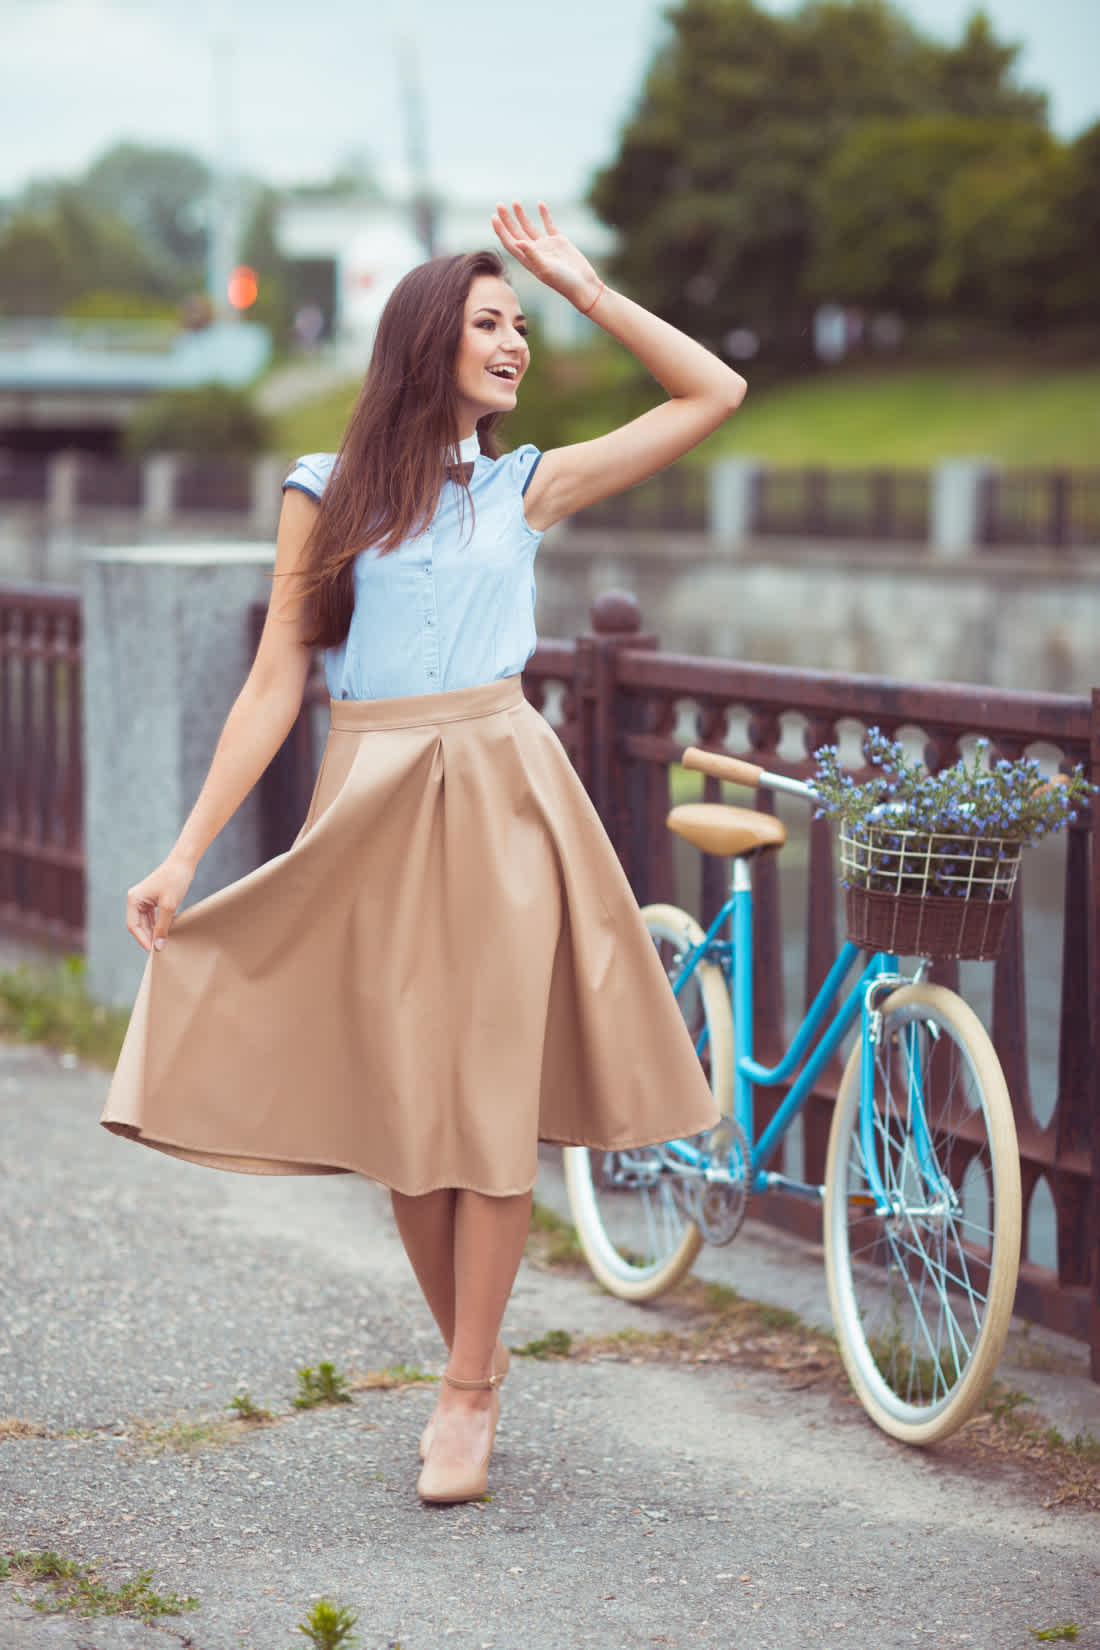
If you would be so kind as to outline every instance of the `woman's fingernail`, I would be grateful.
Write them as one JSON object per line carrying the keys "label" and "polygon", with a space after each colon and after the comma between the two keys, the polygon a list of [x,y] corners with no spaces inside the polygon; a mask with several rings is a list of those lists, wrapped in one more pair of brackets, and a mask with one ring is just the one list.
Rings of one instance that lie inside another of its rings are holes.
{"label": "woman's fingernail", "polygon": [[164,949],[165,941],[164,937],[157,937],[154,941],[155,947],[158,951]]}

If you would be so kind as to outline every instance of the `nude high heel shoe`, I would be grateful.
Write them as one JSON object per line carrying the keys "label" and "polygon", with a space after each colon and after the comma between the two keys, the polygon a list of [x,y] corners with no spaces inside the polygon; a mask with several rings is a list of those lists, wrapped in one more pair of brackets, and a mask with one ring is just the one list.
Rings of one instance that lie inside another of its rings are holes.
{"label": "nude high heel shoe", "polygon": [[[498,1337],[493,1356],[493,1372],[490,1380],[498,1389],[504,1380],[510,1368],[510,1353],[504,1343]],[[420,1459],[425,1462],[430,1450],[434,1426],[434,1417],[429,1420],[422,1433],[418,1446]]]}
{"label": "nude high heel shoe", "polygon": [[445,1468],[433,1465],[429,1456],[418,1478],[417,1492],[422,1500],[431,1503],[456,1503],[479,1499],[488,1490],[488,1470],[500,1413],[499,1378],[496,1374],[477,1380],[463,1380],[444,1372],[442,1380],[453,1387],[464,1390],[491,1390],[488,1442],[481,1458],[473,1468]]}

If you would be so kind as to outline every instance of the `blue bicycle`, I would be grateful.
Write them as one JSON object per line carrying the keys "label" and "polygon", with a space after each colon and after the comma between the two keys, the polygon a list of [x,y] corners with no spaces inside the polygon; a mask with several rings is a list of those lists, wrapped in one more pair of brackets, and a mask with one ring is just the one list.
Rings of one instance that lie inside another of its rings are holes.
{"label": "blue bicycle", "polygon": [[[773,816],[729,805],[699,803],[675,807],[668,826],[704,852],[732,858],[732,892],[706,933],[690,915],[670,905],[652,905],[643,911],[724,1119],[707,1135],[627,1151],[564,1150],[565,1178],[579,1239],[594,1274],[609,1291],[625,1299],[651,1300],[682,1278],[705,1242],[728,1243],[741,1227],[748,1196],[782,1188],[822,1201],[827,1292],[841,1355],[855,1391],[872,1419],[890,1435],[916,1445],[943,1439],[980,1405],[1002,1351],[1014,1301],[1021,1233],[1021,1188],[1015,1127],[1005,1080],[989,1037],[972,1009],[955,993],[927,981],[928,960],[904,974],[895,955],[867,953],[846,941],[782,1059],[770,1069],[753,1058],[752,860],[783,845],[786,828]],[[822,1071],[853,1031],[855,1035],[841,1080],[831,1127],[823,1186],[804,1184],[767,1166]],[[683,765],[740,785],[763,786],[814,801],[810,786],[733,758],[691,748]],[[787,1089],[779,1108],[758,1136],[754,1121],[754,1092],[765,1087]]]}

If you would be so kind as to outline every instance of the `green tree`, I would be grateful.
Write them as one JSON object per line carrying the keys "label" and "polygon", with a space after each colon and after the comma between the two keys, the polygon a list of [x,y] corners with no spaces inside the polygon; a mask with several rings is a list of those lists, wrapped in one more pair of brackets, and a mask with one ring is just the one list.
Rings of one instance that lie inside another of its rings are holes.
{"label": "green tree", "polygon": [[943,307],[961,315],[991,319],[1018,327],[1035,327],[1051,319],[1070,246],[1064,210],[1071,183],[1071,162],[1065,149],[1046,133],[1018,125],[957,173],[944,196],[939,250],[930,270],[930,293]]}
{"label": "green tree", "polygon": [[750,323],[778,354],[807,355],[813,289],[806,277],[820,226],[819,181],[835,154],[867,122],[957,113],[976,118],[1040,118],[1043,101],[1010,81],[1017,48],[997,45],[983,17],[975,16],[957,48],[928,42],[885,0],[810,0],[791,16],[774,17],[749,0],[685,0],[669,14],[671,33],[649,71],[637,111],[623,132],[618,156],[594,181],[590,199],[600,215],[622,235],[617,274],[646,303],[689,331],[717,344],[730,328]]}
{"label": "green tree", "polygon": [[1066,151],[1030,121],[964,117],[922,116],[864,122],[836,149],[824,169],[816,193],[818,229],[806,277],[808,290],[817,297],[890,310],[915,319],[936,311],[969,312],[1011,324],[1037,320],[1051,309],[1065,242],[1062,212],[1068,181]]}
{"label": "green tree", "polygon": [[29,315],[57,315],[88,292],[108,290],[137,295],[165,296],[172,286],[161,265],[150,256],[131,227],[116,216],[96,212],[76,188],[56,188],[52,208],[37,212],[18,211],[0,233],[0,312]]}
{"label": "green tree", "polygon": [[205,214],[211,175],[205,163],[188,151],[123,142],[111,147],[91,165],[78,186],[82,197],[96,208],[122,218],[175,269],[177,280],[202,268],[206,244]]}
{"label": "green tree", "polygon": [[278,196],[274,190],[262,186],[256,195],[240,249],[240,261],[254,270],[258,278],[258,298],[246,317],[267,327],[279,348],[287,341],[292,321],[288,265],[279,248],[276,236]]}
{"label": "green tree", "polygon": [[126,432],[127,450],[139,454],[159,451],[204,455],[245,456],[265,451],[270,429],[246,390],[215,384],[207,384],[194,389],[165,392],[151,398],[134,417]]}

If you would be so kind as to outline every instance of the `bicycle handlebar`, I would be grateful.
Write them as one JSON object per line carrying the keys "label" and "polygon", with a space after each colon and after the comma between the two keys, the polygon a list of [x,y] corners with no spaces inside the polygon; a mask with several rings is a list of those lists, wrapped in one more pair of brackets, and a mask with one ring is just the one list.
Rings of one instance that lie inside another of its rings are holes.
{"label": "bicycle handlebar", "polygon": [[683,767],[703,772],[712,777],[756,789],[765,786],[807,799],[812,799],[815,793],[805,782],[782,775],[770,773],[758,765],[744,760],[692,746],[685,749],[682,758]]}

